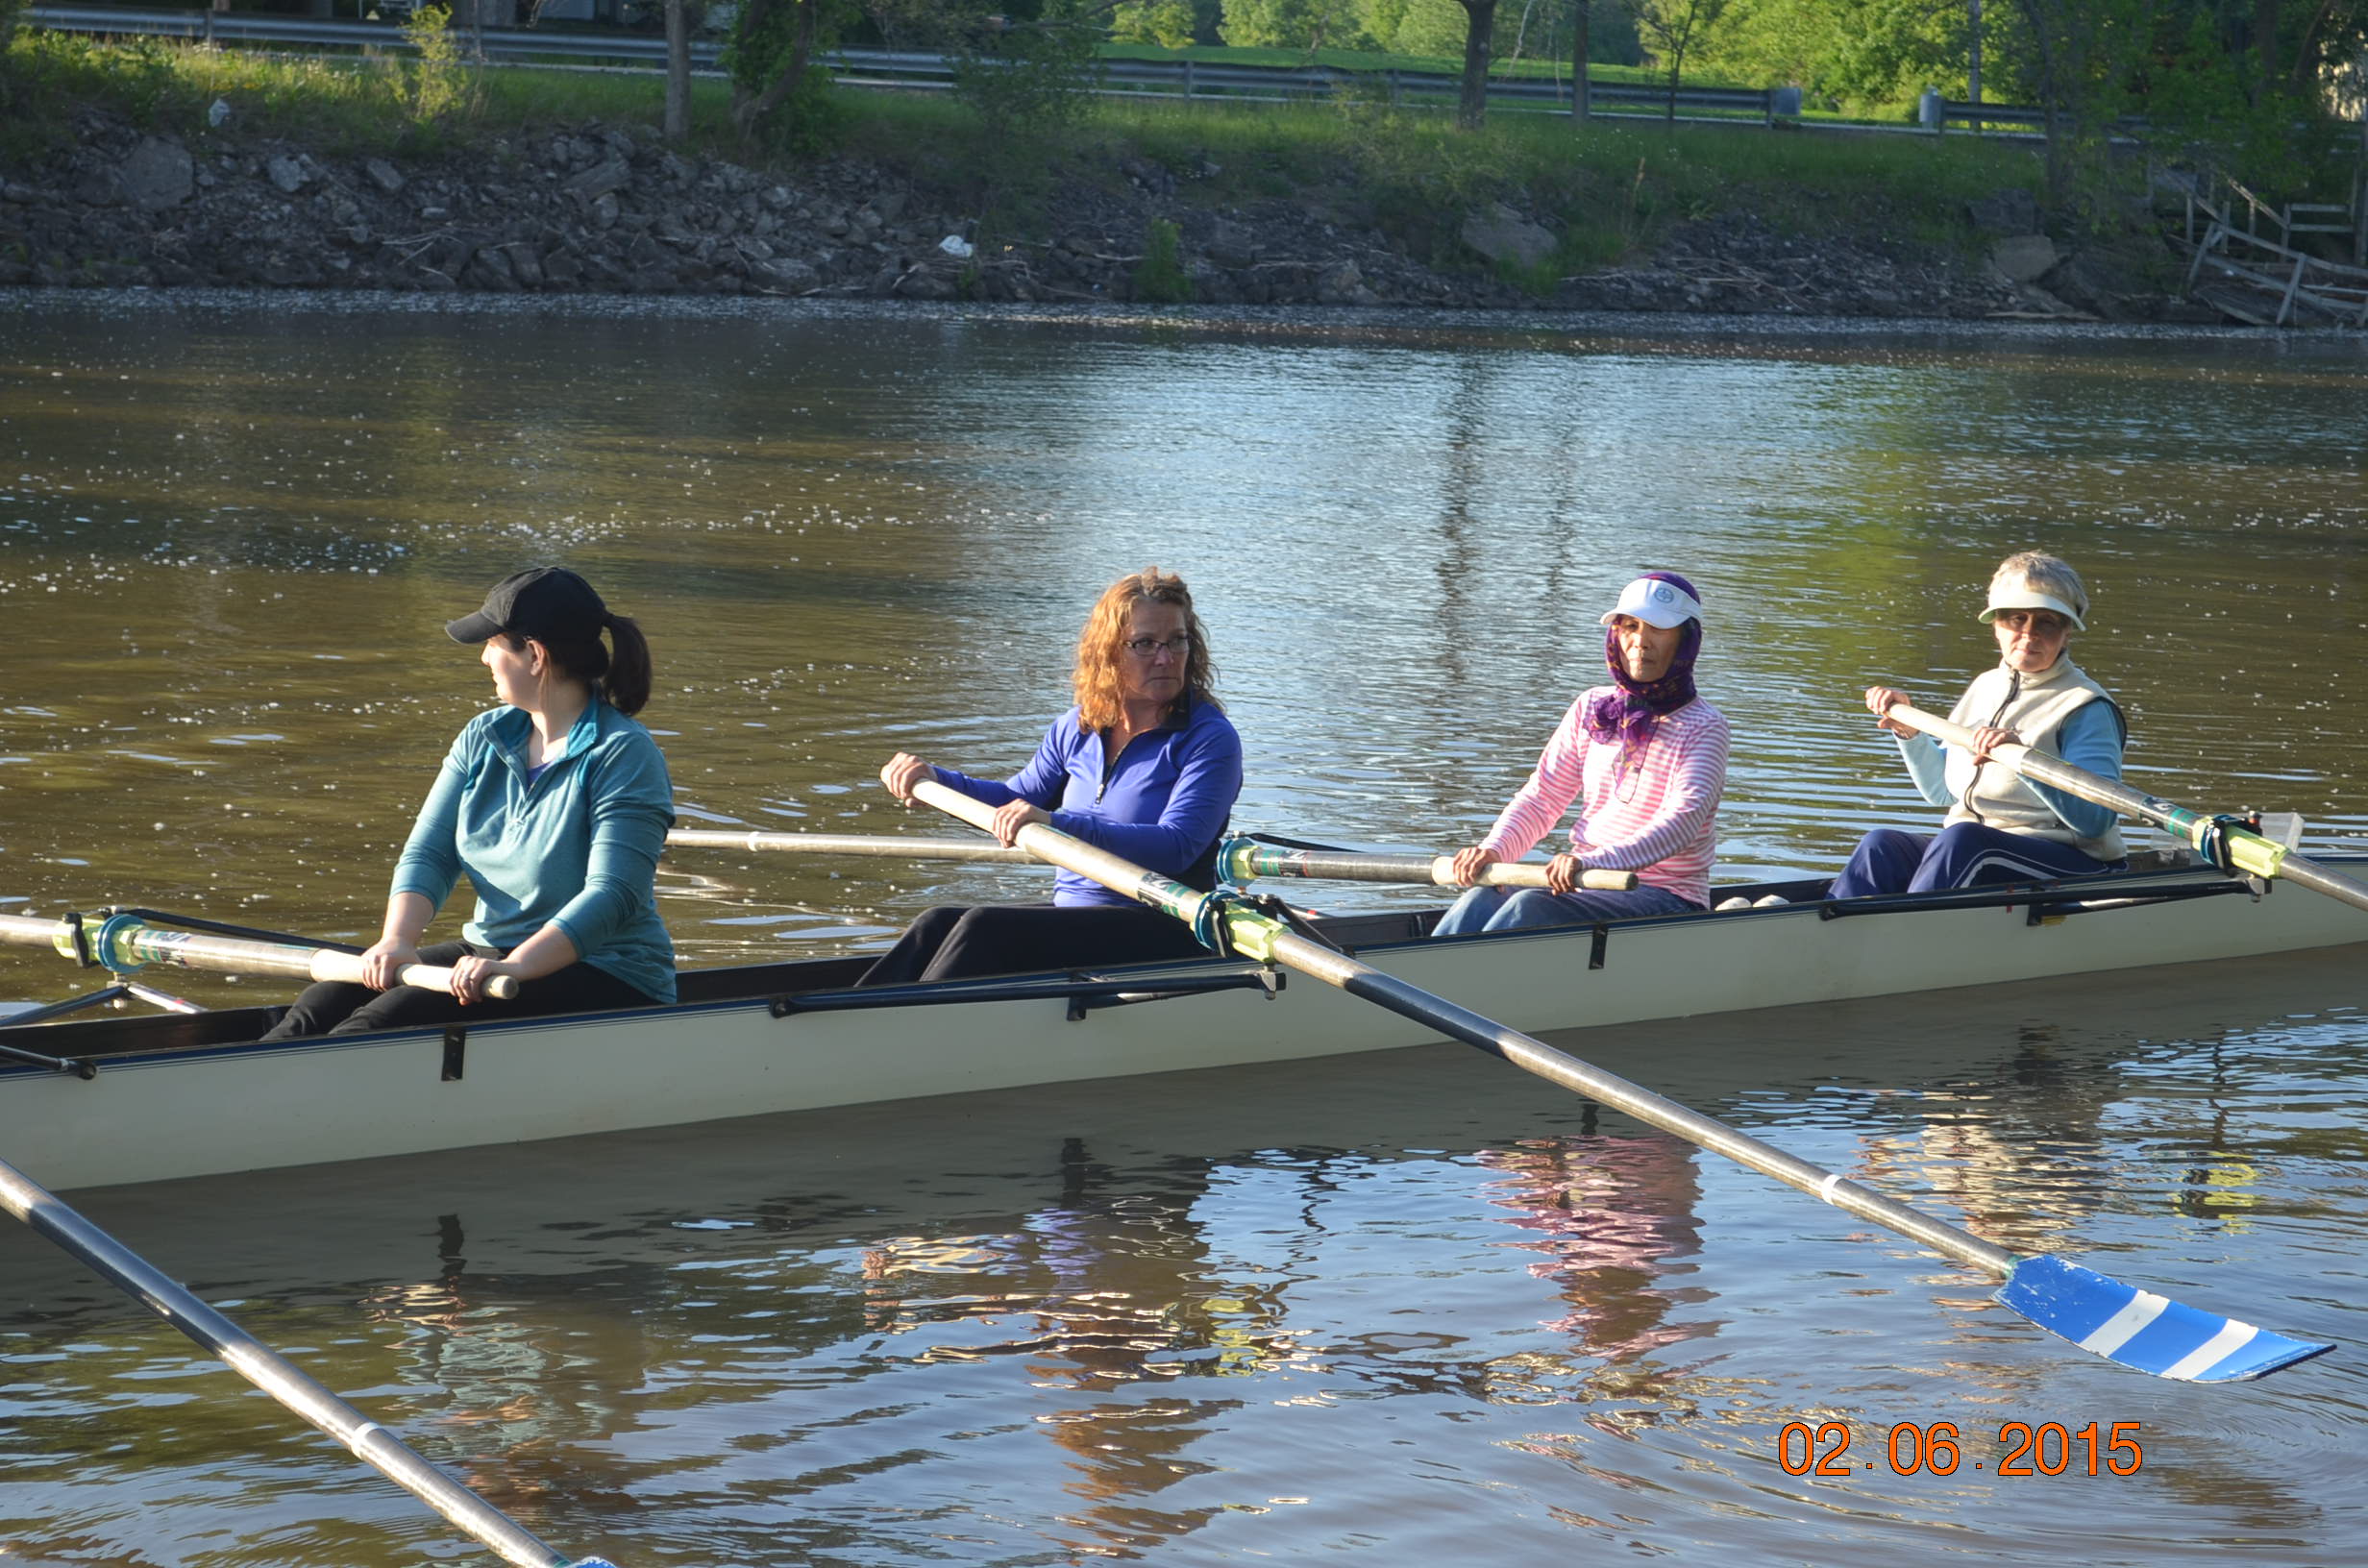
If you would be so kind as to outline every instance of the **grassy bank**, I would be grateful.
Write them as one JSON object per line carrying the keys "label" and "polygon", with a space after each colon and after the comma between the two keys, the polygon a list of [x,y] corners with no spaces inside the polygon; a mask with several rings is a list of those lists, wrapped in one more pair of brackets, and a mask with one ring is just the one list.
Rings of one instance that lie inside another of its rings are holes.
{"label": "grassy bank", "polygon": [[[1563,117],[1501,114],[1478,134],[1458,133],[1442,114],[1358,106],[1232,107],[1101,100],[1055,138],[999,154],[963,105],[938,94],[841,91],[833,95],[829,128],[803,156],[861,157],[941,191],[974,212],[994,208],[1007,233],[1024,230],[1048,192],[1065,184],[1127,188],[1127,164],[1152,163],[1176,174],[1175,200],[1231,207],[1292,201],[1328,220],[1379,229],[1425,258],[1452,254],[1463,214],[1494,200],[1559,221],[1570,236],[1555,264],[1575,271],[1646,249],[1673,222],[1745,211],[1786,230],[1952,245],[1964,239],[1963,202],[2010,186],[2035,187],[2039,165],[2029,149],[1961,138],[1827,135],[1600,119],[1583,132]],[[433,112],[416,72],[392,61],[284,57],[159,44],[103,45],[78,37],[37,33],[18,37],[10,61],[14,88],[0,155],[18,168],[70,147],[76,108],[98,105],[201,150],[212,135],[280,137],[331,156],[466,157],[513,135],[596,121],[649,126],[659,114],[661,84],[654,75],[506,68],[465,71],[453,82],[458,97]],[[794,175],[800,156],[750,152],[732,134],[724,84],[696,83],[692,149]],[[219,100],[232,110],[225,133],[210,131],[208,110]]]}

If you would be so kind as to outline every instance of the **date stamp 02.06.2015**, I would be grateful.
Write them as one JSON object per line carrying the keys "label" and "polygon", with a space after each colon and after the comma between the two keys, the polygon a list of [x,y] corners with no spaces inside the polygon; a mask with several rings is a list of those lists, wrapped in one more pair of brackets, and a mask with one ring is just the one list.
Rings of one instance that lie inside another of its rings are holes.
{"label": "date stamp 02.06.2015", "polygon": [[2060,1422],[2004,1422],[1996,1430],[1997,1453],[1969,1459],[1957,1424],[1948,1421],[1891,1425],[1878,1456],[1852,1455],[1856,1433],[1840,1420],[1813,1425],[1798,1421],[1786,1424],[1779,1433],[1778,1460],[1787,1474],[1840,1478],[1884,1468],[1897,1475],[1923,1473],[1949,1476],[1963,1468],[2006,1477],[2131,1475],[2142,1468],[2139,1422],[2088,1423],[2075,1429]]}

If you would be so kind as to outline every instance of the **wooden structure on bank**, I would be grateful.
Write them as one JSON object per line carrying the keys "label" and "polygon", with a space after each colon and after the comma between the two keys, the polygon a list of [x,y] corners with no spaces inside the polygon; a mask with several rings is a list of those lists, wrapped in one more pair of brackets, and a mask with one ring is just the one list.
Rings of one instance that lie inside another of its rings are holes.
{"label": "wooden structure on bank", "polygon": [[[2181,183],[2186,198],[2186,243],[2193,249],[2185,293],[2238,321],[2258,326],[2338,325],[2368,329],[2368,202],[2356,184],[2351,205],[2292,203],[2273,208],[2233,179],[2222,179],[2219,189],[2207,196],[2191,179]],[[2311,234],[2349,235],[2354,263],[2347,264],[2300,249],[2296,238]]]}

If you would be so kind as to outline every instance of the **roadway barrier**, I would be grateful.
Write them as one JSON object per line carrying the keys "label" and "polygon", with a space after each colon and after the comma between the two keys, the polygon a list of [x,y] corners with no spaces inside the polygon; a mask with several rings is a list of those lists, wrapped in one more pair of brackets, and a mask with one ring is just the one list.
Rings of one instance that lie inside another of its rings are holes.
{"label": "roadway barrier", "polygon": [[[1363,96],[1407,107],[1446,107],[1460,94],[1460,78],[1451,74],[1406,71],[1352,72],[1329,66],[1257,66],[1207,61],[1105,60],[1098,64],[1097,91],[1112,96],[1156,96],[1235,103],[1284,103]],[[152,37],[225,44],[290,45],[397,55],[414,51],[394,23],[320,20],[274,13],[36,6],[24,12],[25,23],[50,30],[120,37]],[[601,62],[657,71],[666,63],[664,39],[623,32],[580,32],[530,27],[468,29],[469,48],[489,62]],[[942,90],[952,86],[957,64],[941,54],[841,49],[824,54],[817,62],[848,85]],[[1798,88],[1745,89],[1681,86],[1673,106],[1686,117],[1748,118],[1769,125],[1799,113]],[[1515,110],[1569,112],[1572,87],[1566,79],[1506,76],[1490,79],[1490,105]],[[1671,97],[1665,86],[1590,81],[1590,106],[1668,111]],[[717,71],[720,45],[701,39],[690,49],[695,71]]]}

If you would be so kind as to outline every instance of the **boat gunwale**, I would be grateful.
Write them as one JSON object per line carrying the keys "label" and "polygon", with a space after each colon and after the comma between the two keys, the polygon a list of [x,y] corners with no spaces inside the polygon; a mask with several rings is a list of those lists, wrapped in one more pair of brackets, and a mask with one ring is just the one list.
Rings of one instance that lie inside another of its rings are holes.
{"label": "boat gunwale", "polygon": [[[758,987],[737,994],[619,1009],[560,1013],[275,1041],[208,1041],[183,1044],[75,1050],[73,1031],[168,1030],[190,1016],[165,1014],[128,1018],[90,1018],[0,1028],[0,1041],[68,1060],[89,1061],[107,1071],[191,1063],[225,1057],[252,1058],[408,1045],[464,1028],[471,1037],[658,1018],[678,1018],[756,1008],[774,1011],[797,996],[840,993],[855,988],[832,986],[801,990],[793,984]],[[1594,939],[1597,933],[1665,929],[1749,916],[1763,919],[1808,915],[1831,919],[1834,900],[1819,899],[1727,910],[1709,908],[1442,937],[1423,932],[1357,945],[1360,954],[1387,953],[1449,944]],[[1962,911],[1964,894],[1978,891],[1995,895],[2001,908],[2094,890],[2101,894],[2145,884],[2220,889],[2232,875],[2198,862],[2113,873],[1882,897],[1887,915],[1915,913]],[[1041,1001],[1043,996],[1000,996],[996,991],[1075,981],[1086,990],[1113,989],[1098,982],[1212,972],[1245,959],[1215,954],[1094,968],[1090,985],[1076,968],[1056,968],[894,988],[904,1006],[913,991],[941,992],[946,1006]],[[848,954],[685,971],[713,976],[847,965]],[[1319,926],[1421,919],[1429,909],[1353,911],[1320,919]],[[1796,878],[1713,890],[1735,897],[1823,885],[1824,878]],[[58,1076],[53,1068],[0,1059],[0,1081]],[[2368,863],[2368,855],[2318,857],[2333,862]],[[218,1011],[269,1011],[275,1003]]]}

